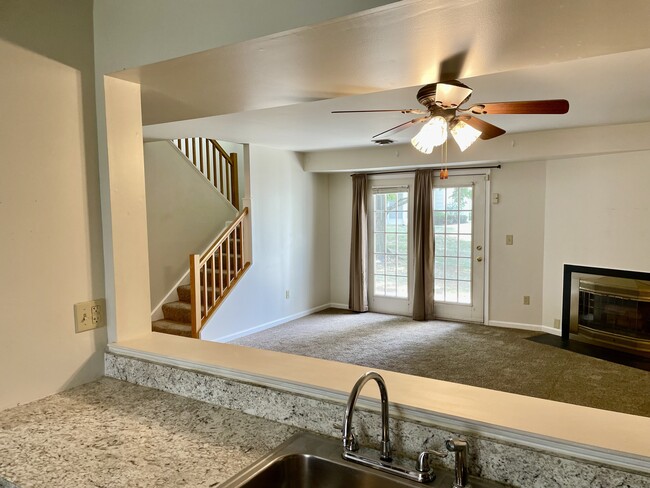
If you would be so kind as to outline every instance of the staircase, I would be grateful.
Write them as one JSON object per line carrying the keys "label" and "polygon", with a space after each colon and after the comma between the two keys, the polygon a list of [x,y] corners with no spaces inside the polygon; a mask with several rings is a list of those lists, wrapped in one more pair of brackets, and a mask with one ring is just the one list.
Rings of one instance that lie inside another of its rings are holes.
{"label": "staircase", "polygon": [[[250,224],[248,218],[248,208],[244,208],[232,223],[219,235],[202,255],[195,254],[189,255],[190,273],[190,284],[179,285],[176,290],[179,300],[162,305],[163,320],[152,321],[152,331],[188,337],[199,338],[200,330],[250,266],[250,245],[249,238]],[[237,153],[228,154],[214,139],[190,138],[171,141],[206,178],[208,182],[221,192],[235,208],[239,209]]]}
{"label": "staircase", "polygon": [[194,254],[190,256],[190,284],[177,287],[178,301],[167,303],[162,306],[164,319],[152,322],[152,331],[188,337],[198,338],[201,329],[250,266],[250,260],[246,259],[246,245],[245,218],[249,215],[247,206],[209,247],[203,255]]}

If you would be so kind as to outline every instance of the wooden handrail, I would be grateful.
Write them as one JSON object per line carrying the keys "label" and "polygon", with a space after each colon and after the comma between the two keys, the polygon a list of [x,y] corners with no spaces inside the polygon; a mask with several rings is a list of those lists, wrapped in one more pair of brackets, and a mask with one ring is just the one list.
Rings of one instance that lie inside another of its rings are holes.
{"label": "wooden handrail", "polygon": [[196,137],[194,138],[177,139],[172,141],[193,165],[211,182],[215,188],[223,194],[236,209],[239,209],[238,170],[237,152],[228,154],[216,140]]}
{"label": "wooden handrail", "polygon": [[236,218],[215,240],[203,255],[193,254],[189,256],[190,266],[191,310],[192,337],[197,338],[202,328],[236,283],[250,266],[250,257],[246,255],[247,244],[244,240],[250,238],[245,231],[249,212],[246,206]]}

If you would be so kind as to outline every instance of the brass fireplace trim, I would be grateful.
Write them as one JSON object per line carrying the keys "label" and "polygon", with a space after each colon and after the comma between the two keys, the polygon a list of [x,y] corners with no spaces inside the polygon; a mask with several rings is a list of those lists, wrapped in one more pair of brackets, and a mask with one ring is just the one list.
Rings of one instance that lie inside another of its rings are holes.
{"label": "brass fireplace trim", "polygon": [[592,329],[583,325],[579,325],[579,333],[581,337],[584,337],[585,341],[596,345],[618,350],[623,352],[627,352],[637,354],[650,355],[650,341],[642,339],[629,337],[601,330]]}
{"label": "brass fireplace trim", "polygon": [[599,295],[644,302],[650,302],[650,282],[625,278],[604,276],[600,277],[596,276],[590,276],[588,277],[583,277],[579,279],[579,291],[587,291]]}
{"label": "brass fireplace trim", "polygon": [[576,334],[584,341],[595,345],[633,354],[650,355],[650,341],[592,328],[579,323],[579,291],[584,291],[604,296],[637,301],[650,302],[650,281],[631,278],[625,278],[585,273],[574,272],[571,276],[570,302],[569,315],[570,319],[569,324],[570,334]]}

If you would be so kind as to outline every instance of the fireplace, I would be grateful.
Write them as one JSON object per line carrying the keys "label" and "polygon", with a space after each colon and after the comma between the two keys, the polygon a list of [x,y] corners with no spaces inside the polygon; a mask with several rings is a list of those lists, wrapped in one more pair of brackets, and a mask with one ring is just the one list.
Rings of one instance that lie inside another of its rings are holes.
{"label": "fireplace", "polygon": [[569,265],[565,265],[564,275],[563,298],[562,338],[566,340],[572,339],[639,355],[650,356],[650,273],[632,271]]}

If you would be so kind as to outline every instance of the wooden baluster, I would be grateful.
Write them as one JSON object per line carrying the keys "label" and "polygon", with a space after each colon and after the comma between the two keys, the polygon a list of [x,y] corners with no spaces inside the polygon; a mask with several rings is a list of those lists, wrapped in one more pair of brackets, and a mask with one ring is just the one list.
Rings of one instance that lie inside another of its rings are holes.
{"label": "wooden baluster", "polygon": [[218,181],[217,160],[217,149],[215,145],[214,144],[212,145],[213,153],[212,151],[213,156],[212,160],[213,168],[213,173],[214,179],[213,184],[215,188],[218,188]]}
{"label": "wooden baluster", "polygon": [[232,235],[232,242],[233,246],[232,255],[233,279],[237,278],[237,236],[238,232],[237,229],[238,225],[232,228],[232,233],[229,235]]}
{"label": "wooden baluster", "polygon": [[199,165],[199,169],[202,174],[204,173],[204,161],[202,145],[203,145],[203,140],[202,138],[198,138],[198,144],[199,152],[198,157]]}
{"label": "wooden baluster", "polygon": [[207,316],[208,305],[207,300],[207,283],[208,265],[208,261],[206,261],[203,266],[203,275],[202,284],[203,288],[202,293],[203,297],[203,306],[204,310],[201,313],[201,325],[203,325]]}
{"label": "wooden baluster", "polygon": [[193,338],[198,338],[198,334],[201,323],[200,284],[199,286],[200,274],[200,257],[197,253],[189,256],[190,266],[190,278],[191,300],[191,334]]}
{"label": "wooden baluster", "polygon": [[190,159],[189,152],[189,141],[187,138],[185,140],[184,138],[185,154],[188,159]]}
{"label": "wooden baluster", "polygon": [[231,173],[231,167],[230,165],[227,161],[225,165],[226,167],[226,185],[225,194],[224,194],[228,200],[228,201],[232,203],[232,196],[231,192],[232,188],[231,186],[232,182]]}
{"label": "wooden baluster", "polygon": [[240,221],[239,226],[240,230],[239,234],[240,236],[240,243],[239,262],[239,266],[240,270],[243,270],[244,264],[243,253],[244,255],[244,248],[243,221]]}
{"label": "wooden baluster", "polygon": [[210,149],[212,145],[208,139],[205,139],[205,149],[206,161],[207,179],[211,182],[211,153]]}
{"label": "wooden baluster", "polygon": [[211,306],[215,306],[214,305],[216,301],[216,291],[215,287],[216,277],[216,273],[218,272],[216,264],[215,253],[212,253],[211,257],[212,265],[213,273],[212,271],[211,288],[212,289],[211,296]]}
{"label": "wooden baluster", "polygon": [[243,220],[239,222],[240,230],[240,240],[241,244],[240,259],[240,268],[243,272],[244,264],[244,229]]}
{"label": "wooden baluster", "polygon": [[223,253],[223,244],[219,246],[220,263],[219,270],[219,288],[220,298],[223,297],[223,272],[224,268]]}
{"label": "wooden baluster", "polygon": [[196,138],[193,138],[191,139],[192,143],[192,161],[196,168],[197,167],[198,167],[197,163],[196,150]]}
{"label": "wooden baluster", "polygon": [[181,139],[177,139],[176,142],[176,144],[179,150],[182,152],[182,145],[181,141],[182,141]]}
{"label": "wooden baluster", "polygon": [[226,259],[227,263],[227,286],[229,286],[231,281],[231,263],[230,259],[231,253],[231,240],[232,232],[227,238],[227,255]]}
{"label": "wooden baluster", "polygon": [[221,153],[219,153],[219,157],[220,177],[220,184],[219,189],[222,194],[224,193],[224,168],[223,157]]}

